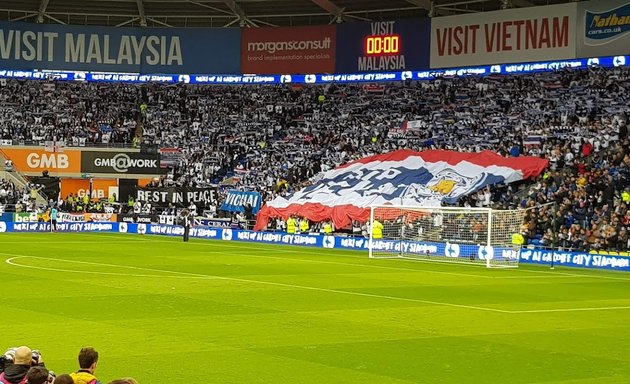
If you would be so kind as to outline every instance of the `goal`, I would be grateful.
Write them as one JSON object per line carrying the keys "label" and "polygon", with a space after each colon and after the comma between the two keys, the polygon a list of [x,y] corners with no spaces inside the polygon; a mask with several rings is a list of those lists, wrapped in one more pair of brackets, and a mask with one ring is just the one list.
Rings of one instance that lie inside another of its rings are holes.
{"label": "goal", "polygon": [[369,228],[369,257],[374,258],[392,258],[396,257],[425,259],[438,261],[483,264],[490,268],[496,267],[501,268],[518,267],[520,246],[512,246],[512,234],[520,233],[526,212],[525,210],[494,210],[487,208],[443,207],[409,207],[388,205],[388,206],[371,206]]}

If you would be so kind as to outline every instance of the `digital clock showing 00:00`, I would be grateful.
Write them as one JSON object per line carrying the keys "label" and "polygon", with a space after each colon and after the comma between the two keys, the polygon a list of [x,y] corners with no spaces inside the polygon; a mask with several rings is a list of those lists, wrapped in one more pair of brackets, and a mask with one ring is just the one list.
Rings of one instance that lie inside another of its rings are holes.
{"label": "digital clock showing 00:00", "polygon": [[369,36],[365,39],[364,48],[366,55],[395,55],[400,53],[400,35],[376,35],[374,36]]}

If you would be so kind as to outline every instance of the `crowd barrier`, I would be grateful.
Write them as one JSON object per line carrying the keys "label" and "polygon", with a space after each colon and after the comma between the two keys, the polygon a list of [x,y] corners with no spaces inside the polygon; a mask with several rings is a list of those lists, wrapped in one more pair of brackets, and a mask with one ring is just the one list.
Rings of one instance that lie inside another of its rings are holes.
{"label": "crowd barrier", "polygon": [[[397,252],[402,248],[406,254],[426,254],[454,258],[474,258],[483,259],[490,257],[497,259],[514,259],[518,257],[520,263],[541,264],[552,264],[560,266],[626,271],[630,271],[630,257],[572,252],[524,249],[518,252],[510,248],[497,248],[467,244],[407,241],[377,240],[374,245],[379,250]],[[266,232],[257,232],[227,228],[216,228],[204,226],[197,226],[190,229],[190,237],[194,238],[218,240],[317,247],[326,249],[361,250],[367,252],[369,244],[368,239],[337,236],[331,236],[308,234],[293,234]],[[73,223],[58,223],[58,232],[106,232],[136,234],[143,235],[147,234],[171,236],[183,236],[184,227],[174,225],[114,222],[75,222]],[[0,232],[50,232],[51,224],[46,222],[30,223],[0,222]]]}

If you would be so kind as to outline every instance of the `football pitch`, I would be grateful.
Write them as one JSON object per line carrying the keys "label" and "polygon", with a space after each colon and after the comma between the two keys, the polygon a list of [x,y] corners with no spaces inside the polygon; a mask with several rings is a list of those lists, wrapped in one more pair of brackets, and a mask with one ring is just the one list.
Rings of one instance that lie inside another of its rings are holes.
{"label": "football pitch", "polygon": [[488,269],[478,266],[399,260],[375,260],[360,252],[191,239],[189,243],[170,237],[106,234],[55,234],[0,234],[0,290],[2,294],[0,349],[24,344],[41,350],[48,367],[63,374],[77,369],[76,357],[80,348],[89,345],[99,350],[100,358],[96,375],[105,383],[117,377],[133,376],[143,383],[497,383],[630,383],[630,274],[588,270],[521,265],[519,269]]}

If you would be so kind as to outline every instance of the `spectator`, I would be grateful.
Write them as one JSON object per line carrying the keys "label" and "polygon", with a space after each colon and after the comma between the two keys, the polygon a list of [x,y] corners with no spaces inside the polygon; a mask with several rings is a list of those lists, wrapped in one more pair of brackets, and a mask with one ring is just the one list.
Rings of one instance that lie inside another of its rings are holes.
{"label": "spectator", "polygon": [[80,369],[75,373],[70,374],[75,384],[102,384],[94,375],[95,371],[97,367],[98,359],[98,352],[94,348],[90,347],[86,347],[81,349],[78,357],[79,365]]}
{"label": "spectator", "polygon": [[17,347],[14,352],[13,363],[6,366],[4,371],[0,376],[0,383],[5,384],[22,384],[26,382],[26,376],[29,370],[33,366],[39,366],[44,367],[44,365],[40,353],[33,354],[33,351],[29,348],[25,346]]}
{"label": "spectator", "polygon": [[53,383],[54,378],[45,367],[38,366],[34,366],[29,369],[26,376],[27,380],[27,384],[38,384]]}
{"label": "spectator", "polygon": [[62,374],[58,376],[57,376],[54,381],[53,384],[74,384],[74,382],[71,376],[67,374]]}
{"label": "spectator", "polygon": [[[567,244],[584,248],[619,243],[621,232],[629,224],[619,221],[621,227],[603,234],[599,227],[624,216],[621,191],[628,185],[629,143],[627,138],[630,68],[620,67],[607,69],[594,67],[586,70],[573,70],[506,76],[443,78],[427,81],[371,85],[345,84],[290,86],[217,86],[148,84],[141,87],[133,84],[55,82],[53,91],[44,82],[9,80],[0,91],[0,135],[20,144],[39,144],[46,140],[65,140],[68,146],[103,145],[130,145],[140,124],[141,142],[174,149],[168,175],[151,182],[158,187],[196,187],[219,186],[219,196],[224,196],[227,188],[260,191],[265,201],[304,188],[317,180],[317,174],[354,159],[402,148],[418,149],[436,148],[470,152],[491,149],[505,156],[533,155],[549,159],[551,171],[545,178],[508,187],[494,187],[461,200],[461,205],[500,208],[530,207],[556,201],[561,211],[559,223],[563,225],[571,212],[575,235]],[[533,241],[541,241],[553,222],[551,208],[540,208],[526,231]],[[33,205],[25,199],[19,209],[33,211]],[[71,208],[92,211],[96,208],[89,203]],[[16,202],[23,191],[16,190]],[[276,220],[281,229],[285,221]]]}

